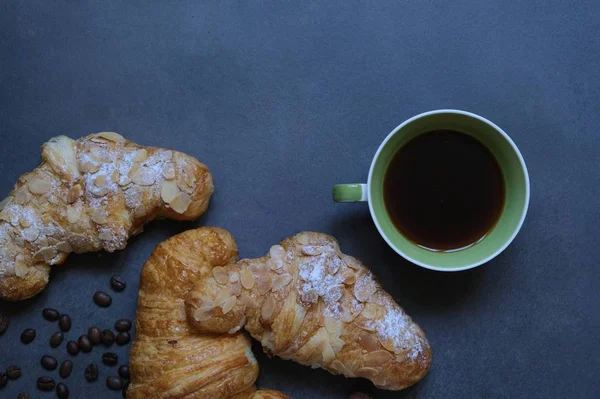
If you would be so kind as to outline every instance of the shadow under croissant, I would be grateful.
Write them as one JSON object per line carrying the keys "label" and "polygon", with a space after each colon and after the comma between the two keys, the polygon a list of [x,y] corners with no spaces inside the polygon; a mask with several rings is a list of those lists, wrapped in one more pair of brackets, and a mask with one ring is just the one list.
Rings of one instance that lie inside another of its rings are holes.
{"label": "shadow under croissant", "polygon": [[377,389],[368,379],[358,378],[347,378],[341,375],[334,375],[323,369],[312,369],[292,361],[282,359],[278,357],[269,358],[263,351],[261,344],[257,340],[252,340],[252,349],[260,365],[260,373],[256,382],[257,386],[280,390],[293,398],[311,398],[321,397],[333,399],[349,399],[353,393],[362,392],[368,395],[373,399],[412,398],[420,391],[427,382],[428,376],[416,384],[401,391],[388,391]]}
{"label": "shadow under croissant", "polygon": [[319,397],[337,399],[347,399],[352,392],[358,391],[369,392],[373,398],[373,392],[378,391],[370,381],[360,378],[346,378],[341,375],[333,375],[324,369],[318,368],[314,369],[289,360],[285,360],[275,356],[270,358],[264,353],[260,342],[252,339],[252,349],[260,365],[260,371],[256,386],[261,387],[267,387],[280,390],[293,398],[315,398]]}
{"label": "shadow under croissant", "polygon": [[[205,215],[194,221],[155,220],[145,226],[143,233],[130,238],[125,249],[113,252],[102,251],[79,254],[72,253],[62,265],[52,266],[49,279],[50,283],[42,292],[31,298],[17,302],[4,301],[0,298],[0,306],[8,315],[20,313],[36,312],[43,307],[55,291],[64,293],[73,298],[86,301],[85,295],[89,294],[89,305],[91,309],[95,306],[91,301],[91,295],[97,290],[103,290],[111,294],[110,287],[108,283],[112,274],[118,274],[127,275],[128,291],[132,294],[127,296],[129,300],[135,301],[137,297],[139,274],[143,265],[155,247],[163,241],[181,232],[201,226]],[[91,287],[87,292],[81,289],[87,286]]]}

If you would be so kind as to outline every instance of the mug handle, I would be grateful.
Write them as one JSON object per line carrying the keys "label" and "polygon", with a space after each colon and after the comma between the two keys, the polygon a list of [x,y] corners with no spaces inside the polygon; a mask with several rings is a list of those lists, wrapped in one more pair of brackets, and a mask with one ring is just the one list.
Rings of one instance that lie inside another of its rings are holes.
{"label": "mug handle", "polygon": [[368,189],[367,184],[360,184],[357,183],[353,184],[340,184],[334,185],[332,194],[334,202],[363,202],[368,200]]}

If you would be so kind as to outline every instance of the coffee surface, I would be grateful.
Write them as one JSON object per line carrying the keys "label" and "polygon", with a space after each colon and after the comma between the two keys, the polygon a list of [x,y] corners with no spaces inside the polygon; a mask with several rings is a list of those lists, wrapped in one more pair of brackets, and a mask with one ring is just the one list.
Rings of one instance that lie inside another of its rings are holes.
{"label": "coffee surface", "polygon": [[416,137],[399,150],[394,156],[387,169],[384,180],[384,200],[387,211],[396,228],[408,239],[425,248],[440,251],[457,250],[472,245],[484,237],[494,226],[502,212],[505,200],[505,186],[501,168],[490,150],[475,138],[460,132],[451,130],[435,130]]}

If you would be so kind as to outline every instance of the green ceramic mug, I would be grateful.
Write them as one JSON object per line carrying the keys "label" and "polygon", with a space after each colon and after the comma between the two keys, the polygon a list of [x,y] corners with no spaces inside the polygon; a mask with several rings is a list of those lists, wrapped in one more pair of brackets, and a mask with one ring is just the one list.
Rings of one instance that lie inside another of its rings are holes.
{"label": "green ceramic mug", "polygon": [[[340,184],[333,187],[333,200],[339,202],[349,202],[368,201],[371,214],[378,230],[388,244],[400,255],[419,266],[438,271],[458,271],[473,268],[489,261],[502,252],[513,240],[523,224],[529,204],[530,188],[528,173],[523,157],[514,142],[502,129],[490,121],[475,114],[458,110],[445,109],[427,112],[413,117],[398,126],[387,136],[378,149],[371,164],[367,184]],[[495,156],[501,168],[505,183],[505,197],[504,207],[497,223],[482,240],[467,248],[453,252],[442,252],[426,249],[405,238],[393,224],[387,212],[383,197],[383,184],[386,171],[391,160],[398,150],[418,135],[437,129],[450,129],[470,135],[485,145]]]}

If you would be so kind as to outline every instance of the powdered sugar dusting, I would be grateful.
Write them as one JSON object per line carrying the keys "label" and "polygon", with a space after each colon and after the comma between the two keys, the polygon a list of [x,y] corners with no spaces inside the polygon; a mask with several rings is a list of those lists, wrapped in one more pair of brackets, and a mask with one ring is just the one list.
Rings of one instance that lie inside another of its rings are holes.
{"label": "powdered sugar dusting", "polygon": [[361,312],[364,308],[364,304],[354,298],[352,298],[350,302],[350,304],[349,311],[352,318],[353,318]]}
{"label": "powdered sugar dusting", "polygon": [[414,325],[408,316],[398,307],[388,303],[385,307],[385,312],[384,317],[378,320],[367,323],[367,325],[376,331],[380,339],[385,340],[391,340],[395,348],[399,351],[408,351],[406,355],[408,359],[415,359],[421,353],[423,349],[420,338],[413,333],[412,329]]}
{"label": "powdered sugar dusting", "polygon": [[7,275],[14,275],[14,266],[15,258],[10,259],[7,255],[13,251],[8,250],[8,245],[12,246],[13,245],[10,238],[10,234],[12,230],[12,226],[7,223],[0,222],[0,247],[4,248],[0,253],[0,277]]}
{"label": "powdered sugar dusting", "polygon": [[[34,196],[28,196],[27,202],[22,204],[18,204],[13,201],[7,204],[2,211],[2,217],[0,221],[0,247],[3,249],[0,252],[0,275],[15,275],[15,264],[17,256],[23,257],[28,252],[25,248],[26,245],[32,248],[32,254],[41,248],[48,246],[48,237],[59,237],[64,235],[64,230],[52,220],[46,223],[41,218],[40,213],[36,211],[35,207],[38,199]],[[53,180],[50,181],[52,192],[58,192],[60,184]],[[58,258],[54,258],[47,261],[50,264],[54,264]],[[26,185],[19,187],[19,190],[27,190]]]}
{"label": "powdered sugar dusting", "polygon": [[343,281],[344,277],[340,273],[333,275],[329,273],[332,262],[332,256],[338,256],[328,248],[319,248],[311,246],[310,250],[304,251],[320,255],[311,255],[301,258],[299,268],[299,276],[303,280],[298,289],[300,298],[311,303],[316,303],[320,297],[325,304],[324,315],[328,317],[340,318],[342,314],[342,310],[339,301],[343,295]]}
{"label": "powdered sugar dusting", "polygon": [[[160,184],[164,179],[163,173],[168,165],[163,161],[172,159],[172,151],[160,151],[147,158],[147,150],[123,147],[121,143],[117,144],[119,151],[113,151],[106,143],[94,141],[87,152],[81,151],[78,155],[79,166],[91,165],[92,171],[83,174],[83,180],[86,190],[86,201],[92,209],[105,210],[109,207],[109,200],[118,197],[124,188],[124,194],[125,204],[131,212],[139,211],[143,201],[145,191],[152,191],[153,196],[158,196]],[[110,224],[98,225],[99,238],[102,240],[104,249],[111,251],[124,248],[128,238],[128,233],[120,223]],[[131,175],[137,176],[145,186],[144,188],[132,183]]]}

